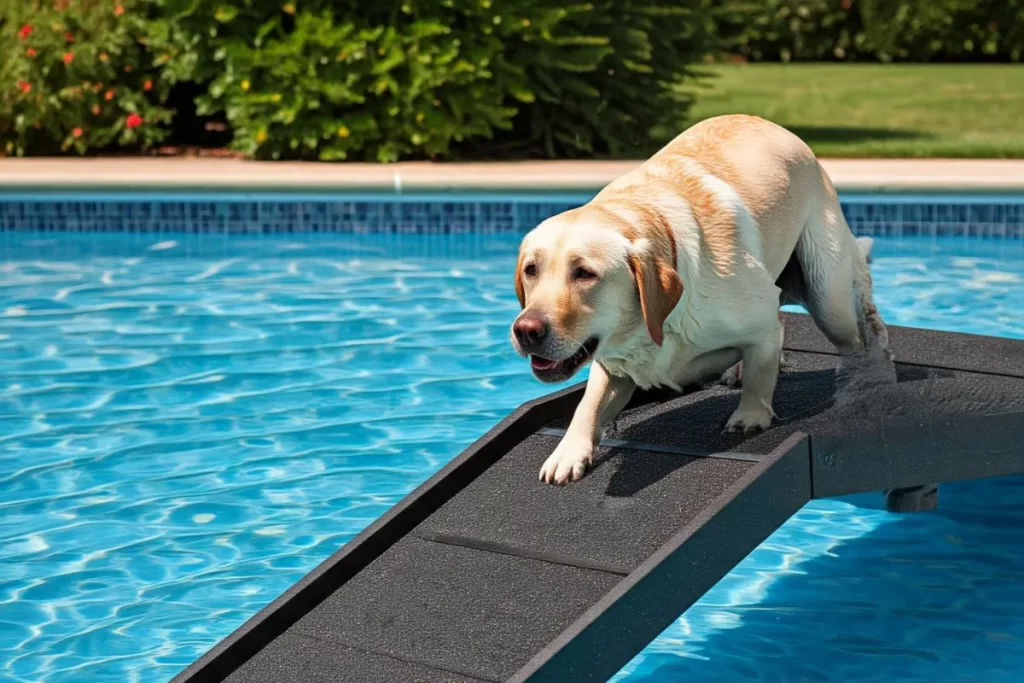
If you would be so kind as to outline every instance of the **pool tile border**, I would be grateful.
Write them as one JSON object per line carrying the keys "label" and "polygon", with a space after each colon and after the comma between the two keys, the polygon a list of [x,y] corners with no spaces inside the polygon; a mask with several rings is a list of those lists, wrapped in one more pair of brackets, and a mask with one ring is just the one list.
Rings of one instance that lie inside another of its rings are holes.
{"label": "pool tile border", "polygon": [[[522,234],[545,219],[585,203],[593,194],[583,193],[560,196],[528,195],[513,197],[498,195],[346,195],[228,194],[204,196],[153,194],[81,194],[49,195],[0,195],[0,232],[113,232],[135,234],[315,234],[319,233],[417,235]],[[872,195],[844,194],[841,198],[843,212],[856,235],[877,236],[955,236],[1024,241],[1024,195],[974,196]]]}

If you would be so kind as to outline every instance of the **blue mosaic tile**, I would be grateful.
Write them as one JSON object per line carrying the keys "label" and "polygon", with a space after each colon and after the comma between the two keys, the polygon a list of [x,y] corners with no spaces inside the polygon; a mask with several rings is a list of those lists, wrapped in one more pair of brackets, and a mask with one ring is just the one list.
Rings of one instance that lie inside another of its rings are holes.
{"label": "blue mosaic tile", "polygon": [[[579,202],[520,200],[461,201],[388,199],[366,200],[325,199],[251,200],[155,199],[151,201],[126,201],[99,197],[87,199],[23,199],[0,196],[0,231],[39,231],[224,234],[333,233],[402,235],[439,234],[521,234],[550,217],[579,206]],[[858,235],[885,236],[956,236],[1024,240],[1024,201],[959,201],[955,198],[925,202],[881,201],[845,197],[841,207],[852,230]]]}

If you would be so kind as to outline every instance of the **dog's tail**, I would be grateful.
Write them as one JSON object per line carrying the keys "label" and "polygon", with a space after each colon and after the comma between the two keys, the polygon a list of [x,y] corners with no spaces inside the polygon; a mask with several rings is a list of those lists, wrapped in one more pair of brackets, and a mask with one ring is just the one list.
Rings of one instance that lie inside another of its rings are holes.
{"label": "dog's tail", "polygon": [[869,237],[857,237],[856,240],[859,248],[867,263],[871,264],[872,260],[873,238]]}

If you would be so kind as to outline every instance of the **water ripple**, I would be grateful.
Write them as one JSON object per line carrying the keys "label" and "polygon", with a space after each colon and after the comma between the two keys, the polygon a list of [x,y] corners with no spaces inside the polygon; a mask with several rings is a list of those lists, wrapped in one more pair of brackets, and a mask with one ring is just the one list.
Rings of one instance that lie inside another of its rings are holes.
{"label": "water ripple", "polygon": [[[64,238],[3,234],[0,285],[0,680],[150,683],[168,679],[370,523],[518,404],[551,389],[536,383],[509,347],[507,326],[518,309],[507,275],[515,262],[515,239],[484,237],[450,239],[330,236],[217,240],[90,235]],[[935,515],[901,518],[883,514],[874,500],[817,501],[800,512],[630,664],[618,678],[634,680],[836,680],[888,680],[925,681],[962,671],[964,679],[1001,681],[1024,666],[1024,582],[1019,546],[1024,487],[998,480],[943,488],[943,510]],[[1024,259],[1018,244],[878,241],[875,277],[881,309],[892,322],[1024,338]]]}

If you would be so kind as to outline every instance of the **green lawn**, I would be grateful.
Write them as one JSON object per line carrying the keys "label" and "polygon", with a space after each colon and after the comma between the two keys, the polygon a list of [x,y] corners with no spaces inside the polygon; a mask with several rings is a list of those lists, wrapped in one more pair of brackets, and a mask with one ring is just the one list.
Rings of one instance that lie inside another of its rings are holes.
{"label": "green lawn", "polygon": [[702,85],[688,88],[698,96],[689,123],[725,113],[752,113],[782,124],[806,140],[822,157],[931,157],[1024,158],[1024,65],[949,65],[759,64],[710,67],[711,77]]}

